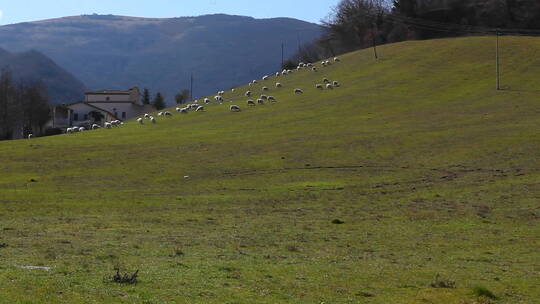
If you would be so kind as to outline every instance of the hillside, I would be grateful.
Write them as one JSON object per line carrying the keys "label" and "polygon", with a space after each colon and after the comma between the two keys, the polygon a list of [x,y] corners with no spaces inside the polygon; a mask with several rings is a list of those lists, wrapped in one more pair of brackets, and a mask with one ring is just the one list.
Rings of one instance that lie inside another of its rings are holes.
{"label": "hillside", "polygon": [[81,100],[84,94],[85,88],[83,84],[71,74],[67,72],[60,67],[52,60],[38,51],[28,51],[20,53],[12,53],[0,48],[0,68],[7,68],[12,71],[13,75],[19,80],[32,82],[37,81],[44,83],[47,87],[51,103],[69,103],[75,100]]}
{"label": "hillside", "polygon": [[[122,128],[11,142],[0,142],[0,215],[1,293],[4,300],[13,303],[370,303],[436,303],[440,304],[487,303],[538,303],[539,293],[540,209],[540,94],[537,81],[540,75],[540,38],[501,38],[503,91],[494,91],[493,37],[475,37],[392,44],[379,48],[381,59],[375,63],[370,49],[341,56],[342,62],[314,73],[306,70],[278,79],[286,87],[269,92],[280,102],[248,108],[243,95],[247,86],[225,95],[227,102],[208,106],[206,112],[159,119],[156,125],[129,122]],[[116,267],[127,273],[138,269],[140,282],[131,286],[107,282]],[[319,91],[313,87],[325,77],[342,82],[340,89]],[[21,264],[53,267],[50,271],[20,269]],[[242,113],[229,113],[229,101],[242,106]],[[477,297],[482,288],[492,291],[496,298]],[[456,288],[435,288],[430,285],[442,285],[453,282]],[[305,95],[293,95],[293,88],[303,88]],[[261,81],[252,91],[257,91],[266,83]]]}
{"label": "hillside", "polygon": [[169,102],[174,102],[173,96],[182,89],[190,87],[190,73],[195,74],[194,95],[199,96],[209,94],[217,89],[245,83],[269,71],[279,69],[281,62],[281,43],[285,43],[286,58],[298,49],[298,43],[308,42],[318,37],[321,31],[318,25],[288,18],[260,19],[239,16],[219,15],[165,19],[153,19],[105,15],[86,15],[10,25],[0,27],[0,47],[21,51],[35,49],[43,52],[79,78],[91,89],[125,89],[137,85],[150,88],[152,92],[160,91],[165,94]]}

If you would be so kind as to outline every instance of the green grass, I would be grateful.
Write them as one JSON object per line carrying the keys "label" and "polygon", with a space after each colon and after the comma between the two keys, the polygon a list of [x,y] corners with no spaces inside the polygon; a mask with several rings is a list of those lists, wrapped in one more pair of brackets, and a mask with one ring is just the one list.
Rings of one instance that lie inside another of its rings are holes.
{"label": "green grass", "polygon": [[[134,121],[119,129],[0,143],[0,242],[8,245],[0,250],[0,303],[410,303],[473,304],[479,300],[470,290],[481,285],[498,296],[497,303],[540,303],[540,238],[540,38],[502,38],[502,91],[495,91],[493,37],[474,37],[393,44],[380,47],[381,60],[374,62],[370,49],[342,56],[342,62],[315,73],[305,70],[280,79],[286,88],[270,91],[280,102],[251,108],[245,107],[244,86],[224,97],[243,107],[242,113],[229,113],[228,104],[207,106],[207,112],[161,119],[157,125],[138,126]],[[107,282],[118,266],[123,274],[140,270],[138,285],[121,285]],[[342,88],[321,92],[313,87],[325,77],[342,82]],[[455,283],[455,288],[434,288],[430,285],[436,276]],[[25,265],[53,266],[51,271],[21,269]],[[293,95],[293,88],[304,88],[305,95]],[[250,89],[257,92],[264,83]]]}

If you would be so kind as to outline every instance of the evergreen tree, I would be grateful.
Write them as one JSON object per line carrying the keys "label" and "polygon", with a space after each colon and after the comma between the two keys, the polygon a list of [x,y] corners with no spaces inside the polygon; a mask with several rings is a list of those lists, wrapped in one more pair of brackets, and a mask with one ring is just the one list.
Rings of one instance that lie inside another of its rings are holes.
{"label": "evergreen tree", "polygon": [[146,87],[143,92],[143,104],[147,105],[150,104],[150,94],[148,89]]}
{"label": "evergreen tree", "polygon": [[164,109],[166,106],[166,104],[164,98],[161,93],[158,92],[155,97],[155,98],[153,102],[154,107],[158,110]]}

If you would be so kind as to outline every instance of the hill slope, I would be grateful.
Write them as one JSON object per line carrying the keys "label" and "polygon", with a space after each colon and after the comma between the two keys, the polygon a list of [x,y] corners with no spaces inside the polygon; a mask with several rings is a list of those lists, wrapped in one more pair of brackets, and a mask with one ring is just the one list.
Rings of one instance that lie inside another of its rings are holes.
{"label": "hill slope", "polygon": [[195,82],[194,93],[199,96],[210,93],[221,87],[229,87],[250,81],[271,70],[278,69],[281,63],[281,43],[285,43],[286,58],[297,50],[298,42],[310,42],[322,33],[318,25],[288,18],[260,19],[238,16],[218,15],[165,19],[153,19],[104,15],[88,15],[62,18],[0,27],[0,47],[23,51],[31,48],[42,51],[79,78],[91,89],[124,89],[137,85],[150,88],[154,93],[158,90],[166,94],[169,102],[174,102],[173,98],[181,89],[190,87],[190,73],[194,73]]}
{"label": "hill slope", "polygon": [[52,60],[38,51],[30,51],[19,53],[11,53],[0,48],[0,68],[7,68],[12,71],[15,77],[24,81],[39,81],[46,84],[51,103],[69,103],[75,100],[81,100],[84,94],[85,88],[83,84],[71,74],[67,72],[60,67]]}
{"label": "hill slope", "polygon": [[[343,61],[317,73],[304,70],[279,79],[286,88],[270,91],[280,102],[252,108],[245,107],[244,86],[225,98],[243,106],[242,113],[229,113],[229,103],[207,106],[207,111],[159,120],[157,125],[129,123],[124,128],[32,140],[0,143],[0,200],[2,208],[2,266],[0,291],[7,301],[57,302],[202,303],[534,303],[540,296],[539,285],[540,185],[540,92],[536,89],[540,68],[540,38],[502,38],[504,91],[494,91],[492,38],[483,37],[402,43],[380,47],[381,61],[374,62],[370,49],[342,56]],[[139,285],[118,285],[102,281],[117,267],[126,272],[140,269]],[[340,89],[317,91],[313,86],[325,76],[343,83]],[[477,299],[472,290],[479,285],[493,292],[499,300]],[[49,272],[19,269],[17,265],[41,265],[55,267]],[[444,280],[455,281],[455,288],[431,288]],[[305,95],[293,95],[292,88],[303,88]]]}

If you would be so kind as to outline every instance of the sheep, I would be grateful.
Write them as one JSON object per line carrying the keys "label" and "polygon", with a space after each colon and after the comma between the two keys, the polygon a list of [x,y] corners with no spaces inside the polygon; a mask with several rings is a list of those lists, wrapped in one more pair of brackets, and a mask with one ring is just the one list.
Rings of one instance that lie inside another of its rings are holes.
{"label": "sheep", "polygon": [[252,94],[252,92],[251,91],[247,91],[245,94],[246,97],[250,97]]}
{"label": "sheep", "polygon": [[145,114],[144,117],[144,119],[149,119],[150,117],[150,115],[149,114]]}
{"label": "sheep", "polygon": [[331,82],[326,78],[323,78],[323,82],[326,84]]}
{"label": "sheep", "polygon": [[266,87],[262,87],[262,91],[269,91],[269,88],[265,86]]}
{"label": "sheep", "polygon": [[276,72],[275,76],[278,77],[282,74],[280,72]]}
{"label": "sheep", "polygon": [[209,98],[205,98],[204,101],[205,104],[209,104],[211,102]]}
{"label": "sheep", "polygon": [[200,107],[196,104],[192,104],[187,107],[189,109],[195,110],[199,108]]}
{"label": "sheep", "polygon": [[[106,129],[112,129],[112,124],[107,122],[104,124],[104,125]],[[142,123],[142,118],[141,121]]]}
{"label": "sheep", "polygon": [[176,109],[175,109],[178,113],[179,111],[180,113],[181,109],[180,107],[176,107]]}
{"label": "sheep", "polygon": [[240,112],[241,110],[239,106],[237,105],[231,105],[230,107],[230,111],[233,112]]}
{"label": "sheep", "polygon": [[[138,117],[137,122],[142,125],[143,123],[144,125],[144,119],[143,118],[139,118]],[[106,128],[106,125],[105,126]]]}
{"label": "sheep", "polygon": [[324,68],[326,65],[326,61],[322,61],[324,62],[321,62],[321,64]]}
{"label": "sheep", "polygon": [[188,108],[181,108],[179,112],[181,113],[179,114],[188,114],[189,113]]}
{"label": "sheep", "polygon": [[297,87],[294,91],[295,94],[303,94],[304,93],[303,90],[302,90],[298,88]]}
{"label": "sheep", "polygon": [[201,106],[197,107],[198,108],[194,111],[199,112],[203,112],[205,108],[202,106]]}
{"label": "sheep", "polygon": [[158,116],[164,116],[164,113],[162,112],[160,112],[159,111]]}
{"label": "sheep", "polygon": [[252,100],[248,100],[247,103],[248,106],[255,106],[256,105],[254,101]]}
{"label": "sheep", "polygon": [[337,81],[333,81],[332,84],[334,87],[340,87],[340,83]]}
{"label": "sheep", "polygon": [[172,113],[168,112],[164,112],[163,115],[164,116],[172,117],[173,116]]}
{"label": "sheep", "polygon": [[274,98],[276,97],[270,96],[269,95],[267,100],[272,102],[276,102],[277,100]]}
{"label": "sheep", "polygon": [[91,127],[92,130],[100,129],[101,127],[99,125],[95,124],[94,123]]}
{"label": "sheep", "polygon": [[155,118],[151,116],[150,119],[150,121],[153,123],[151,124],[156,124],[157,122]]}
{"label": "sheep", "polygon": [[79,130],[79,132],[83,132],[87,130],[83,127],[80,127]]}
{"label": "sheep", "polygon": [[262,77],[262,80],[265,81],[269,79],[269,76],[266,76]]}
{"label": "sheep", "polygon": [[341,61],[340,58],[336,57],[334,57],[334,61],[336,62],[340,62]]}
{"label": "sheep", "polygon": [[276,88],[282,88],[283,87],[282,83],[279,83],[279,82],[275,84]]}
{"label": "sheep", "polygon": [[226,93],[223,91],[219,91],[218,94],[220,96],[222,96]]}
{"label": "sheep", "polygon": [[73,133],[75,133],[79,132],[79,128],[77,127],[73,127],[72,129]]}
{"label": "sheep", "polygon": [[264,101],[261,97],[260,99],[257,99],[257,103],[260,105],[264,105]]}
{"label": "sheep", "polygon": [[31,139],[35,136],[33,134],[29,134],[28,137],[28,139]]}
{"label": "sheep", "polygon": [[257,80],[253,80],[252,82],[253,84],[257,84],[259,82]]}
{"label": "sheep", "polygon": [[[194,103],[197,104],[200,102],[197,100],[195,100]],[[234,90],[234,89],[233,88],[233,90]]]}
{"label": "sheep", "polygon": [[260,98],[264,100],[268,100],[268,96],[264,95],[261,95]]}
{"label": "sheep", "polygon": [[312,67],[312,71],[315,72],[319,71],[318,70],[316,67]]}
{"label": "sheep", "polygon": [[327,84],[326,87],[328,89],[333,89],[334,88],[332,84]]}
{"label": "sheep", "polygon": [[[234,93],[235,91],[234,87],[233,89],[232,87],[231,92]],[[197,104],[197,101],[196,102]]]}
{"label": "sheep", "polygon": [[313,64],[311,63],[309,63],[305,66],[309,67],[313,67]]}
{"label": "sheep", "polygon": [[219,102],[223,102],[223,97],[219,96],[215,96],[214,99]]}
{"label": "sheep", "polygon": [[324,89],[323,85],[321,84],[316,84],[315,87],[317,89],[322,89],[320,90]]}

